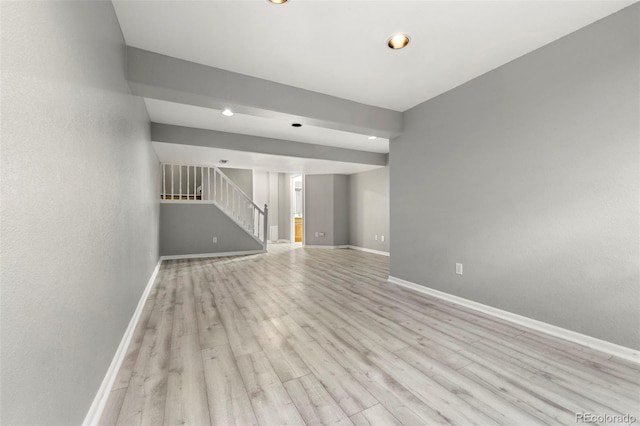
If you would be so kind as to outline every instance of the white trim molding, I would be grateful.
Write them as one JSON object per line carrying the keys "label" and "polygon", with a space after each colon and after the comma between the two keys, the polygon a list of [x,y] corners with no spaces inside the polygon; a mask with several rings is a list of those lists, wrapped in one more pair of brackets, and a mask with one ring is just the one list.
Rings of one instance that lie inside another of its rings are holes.
{"label": "white trim molding", "polygon": [[193,254],[187,255],[165,256],[160,257],[142,294],[135,311],[123,336],[105,376],[88,412],[83,422],[83,426],[90,426],[97,425],[100,420],[119,370],[125,357],[136,327],[140,319],[144,305],[154,285],[161,264],[164,260],[196,258],[239,256],[265,253],[265,251],[259,250],[253,251],[243,251],[219,253]]}
{"label": "white trim molding", "polygon": [[178,199],[160,199],[160,203],[163,204],[200,204],[198,205],[205,204],[212,205],[212,204],[216,205],[215,201],[211,200],[198,200]]}
{"label": "white trim molding", "polygon": [[97,425],[99,422],[106,404],[118,372],[125,357],[136,327],[141,316],[145,303],[154,284],[162,262],[162,258],[160,258],[157,263],[140,298],[137,306],[126,330],[123,336],[105,376],[88,412],[83,422],[84,426]]}
{"label": "white trim molding", "polygon": [[204,258],[221,257],[240,256],[247,255],[262,254],[266,252],[266,250],[252,250],[248,251],[240,251],[230,252],[210,253],[191,254],[179,255],[173,255],[161,256],[160,260],[190,259],[193,258]]}
{"label": "white trim molding", "polygon": [[537,331],[575,343],[636,363],[640,364],[640,351],[629,348],[603,340],[530,318],[496,308],[443,292],[421,285],[395,277],[389,275],[388,282],[434,297],[467,307],[475,310],[528,328]]}
{"label": "white trim molding", "polygon": [[330,249],[347,249],[350,247],[347,245],[337,245],[333,246],[327,245],[310,245],[304,244],[303,247],[307,248],[311,248]]}
{"label": "white trim molding", "polygon": [[381,251],[362,247],[350,245],[347,247],[350,249],[366,252],[375,254],[389,257],[390,256],[390,252]]}

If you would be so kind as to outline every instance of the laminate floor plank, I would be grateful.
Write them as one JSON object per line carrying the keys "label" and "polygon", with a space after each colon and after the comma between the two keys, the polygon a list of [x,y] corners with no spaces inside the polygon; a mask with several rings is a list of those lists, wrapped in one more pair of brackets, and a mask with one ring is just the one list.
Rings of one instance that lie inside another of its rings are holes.
{"label": "laminate floor plank", "polygon": [[115,425],[117,421],[124,399],[126,392],[126,387],[112,390],[109,395],[98,426],[106,426]]}
{"label": "laminate floor plank", "polygon": [[213,348],[217,346],[228,345],[229,341],[221,318],[215,303],[214,297],[208,280],[203,271],[206,262],[201,259],[196,259],[190,266],[193,276],[193,290],[196,314],[197,325],[201,349]]}
{"label": "laminate floor plank", "polygon": [[530,415],[525,411],[505,400],[501,396],[469,379],[459,372],[425,355],[412,347],[395,352],[397,356],[429,377],[453,394],[464,400],[468,404],[500,424],[506,424],[512,422],[516,424],[532,424],[539,420],[535,417]]}
{"label": "laminate floor plank", "polygon": [[[579,368],[589,367],[589,371],[601,371],[604,377],[616,377],[616,384],[618,384],[617,380],[623,380],[620,384],[624,385],[627,381],[635,390],[640,383],[640,370],[629,367],[615,360],[611,360],[611,355],[606,359],[602,353],[589,350],[585,347],[581,347],[575,344],[570,344],[552,336],[545,336],[540,333],[534,332],[527,332],[515,338],[526,347],[535,347],[546,356],[550,356],[559,360],[570,360],[573,365]],[[597,353],[594,357],[593,353]]]}
{"label": "laminate floor plank", "polygon": [[203,362],[211,424],[216,425],[245,425],[250,426],[258,424],[250,399],[230,346],[226,345],[202,350],[201,354]]}
{"label": "laminate floor plank", "polygon": [[325,425],[339,425],[344,426],[353,424],[347,416],[312,373],[298,378],[290,380],[284,383],[286,389],[304,420],[307,425],[312,425],[316,426]]}
{"label": "laminate floor plank", "polygon": [[436,409],[423,402],[402,383],[384,370],[379,368],[368,358],[369,350],[350,336],[339,335],[340,329],[331,329],[314,320],[301,310],[292,313],[305,330],[329,352],[338,355],[336,358],[344,368],[366,388],[393,416],[406,425],[443,424],[450,424]]}
{"label": "laminate floor plank", "polygon": [[213,283],[209,286],[214,296],[214,300],[219,312],[228,338],[232,349],[236,356],[253,353],[262,350],[252,333],[250,327],[240,309],[235,303],[232,297],[226,288],[223,279]]}
{"label": "laminate floor plank", "polygon": [[402,341],[392,334],[388,333],[377,324],[373,324],[365,318],[350,315],[351,310],[347,309],[346,304],[314,290],[298,290],[291,287],[290,292],[302,291],[306,294],[313,294],[313,299],[315,303],[308,305],[315,315],[322,318],[336,328],[348,325],[355,327],[361,332],[387,349],[393,351],[407,347],[408,343]]}
{"label": "laminate floor plank", "polygon": [[592,412],[605,412],[622,414],[638,410],[639,405],[608,387],[603,387],[597,383],[575,377],[560,369],[552,368],[538,360],[526,359],[516,355],[504,346],[492,345],[488,342],[479,342],[474,345],[493,358],[501,360],[503,364],[508,363],[515,365],[527,375],[530,384],[538,384],[546,389],[553,391],[559,397],[563,396],[576,402]]}
{"label": "laminate floor plank", "polygon": [[[464,355],[471,359],[477,364],[491,368],[495,371],[502,372],[509,377],[512,382],[521,382],[528,391],[537,398],[544,401],[548,401],[565,411],[562,422],[566,424],[575,421],[575,413],[582,412],[607,412],[613,414],[619,411],[612,411],[607,405],[611,404],[610,400],[599,400],[588,395],[589,389],[579,385],[568,389],[557,382],[558,378],[547,373],[525,366],[519,361],[494,351],[479,355],[473,352],[464,351]],[[469,367],[464,367],[463,370]]]}
{"label": "laminate floor plank", "polygon": [[201,333],[212,330],[210,329],[223,324],[216,306],[213,294],[210,288],[210,284],[204,272],[204,266],[201,261],[192,263],[191,269],[194,278],[193,285],[193,291],[195,303],[196,314],[196,318],[198,326],[198,331]]}
{"label": "laminate floor plank", "polygon": [[226,286],[243,314],[262,350],[268,358],[281,381],[283,382],[309,374],[310,371],[304,362],[270,321],[270,316],[265,313],[263,306],[254,300],[256,294],[255,291],[250,291],[242,284],[241,280],[237,280],[231,285]]}
{"label": "laminate floor plank", "polygon": [[527,386],[527,382],[520,377],[512,374],[496,365],[472,363],[458,370],[459,373],[499,396],[508,403],[526,412],[537,420],[534,424],[544,424],[553,425],[565,423],[574,413],[558,404],[553,400],[536,393]]}
{"label": "laminate floor plank", "polygon": [[[611,379],[608,375],[603,382],[597,384],[604,386],[609,387],[612,392],[619,392],[616,390],[614,390],[611,381],[613,380],[617,385],[619,391],[626,391],[625,381],[620,381],[619,378],[612,377]],[[535,352],[533,351],[531,345],[527,348],[527,356],[535,356]],[[496,340],[496,336],[486,335],[482,335],[483,338],[488,339]],[[446,325],[445,327],[440,327],[440,330],[446,333],[450,326]],[[467,343],[476,341],[475,338],[470,338],[466,341]],[[597,374],[595,378],[592,373],[591,378],[597,381]],[[507,344],[509,343],[504,343],[504,339],[502,344]],[[634,390],[630,390],[630,392],[634,392]],[[581,374],[578,369],[578,374]],[[432,325],[435,323],[429,323]],[[629,396],[628,392],[626,395]]]}
{"label": "laminate floor plank", "polygon": [[499,424],[473,405],[468,404],[461,396],[465,390],[459,387],[453,386],[456,391],[448,391],[447,388],[402,359],[395,354],[389,352],[361,334],[353,327],[346,327],[335,332],[345,340],[356,339],[362,346],[362,351],[368,351],[367,359],[371,361],[376,367],[385,372],[402,384],[425,404],[430,407],[435,407],[438,414],[450,424],[465,425],[486,425]]}
{"label": "laminate floor plank", "polygon": [[387,282],[389,258],[354,250],[305,248],[294,244],[270,244],[268,253],[241,257],[200,258],[163,261],[147,299],[103,413],[99,425],[259,425],[287,424],[334,425],[446,425],[450,424],[559,425],[575,423],[575,413],[630,414],[640,418],[640,364],[621,359]]}
{"label": "laminate floor plank", "polygon": [[381,405],[378,404],[352,416],[351,419],[355,426],[402,426],[402,424]]}
{"label": "laminate floor plank", "polygon": [[151,300],[150,302],[147,302],[141,313],[138,325],[135,329],[127,352],[119,370],[113,385],[112,390],[115,390],[127,387],[131,378],[144,338],[147,326],[152,313],[155,300]]}
{"label": "laminate floor plank", "polygon": [[207,398],[207,390],[204,375],[204,370],[199,341],[197,333],[192,333],[180,335],[183,330],[175,327],[172,341],[164,419],[165,425],[178,425],[182,424],[205,425],[211,423]]}
{"label": "laminate floor plank", "polygon": [[127,389],[117,424],[128,425],[158,425],[164,423],[164,417],[169,365],[177,282],[177,275],[171,271],[163,281],[163,288],[158,290],[157,295],[158,299],[155,304],[153,310],[130,382]]}
{"label": "laminate floor plank", "polygon": [[[173,329],[173,333],[175,337],[180,337],[189,334],[194,334],[198,333],[198,325],[193,286],[193,274],[189,273],[182,273],[177,276],[176,291],[176,299],[174,308]],[[191,269],[191,263],[187,262],[189,270]]]}
{"label": "laminate floor plank", "polygon": [[[347,415],[354,414],[379,402],[356,380],[325,350],[315,341],[307,339],[302,339],[295,337],[291,338],[288,336],[294,336],[294,330],[284,331],[290,344],[307,365],[307,366]],[[289,323],[279,323],[287,328]]]}
{"label": "laminate floor plank", "polygon": [[266,426],[275,425],[303,425],[304,421],[282,383],[277,376],[265,354],[261,352],[255,352],[250,354],[237,357],[237,363],[259,424]]}
{"label": "laminate floor plank", "polygon": [[295,351],[284,337],[280,333],[271,321],[267,320],[252,326],[253,332],[266,355],[269,359],[280,380],[283,382],[310,374],[311,372],[303,360]]}

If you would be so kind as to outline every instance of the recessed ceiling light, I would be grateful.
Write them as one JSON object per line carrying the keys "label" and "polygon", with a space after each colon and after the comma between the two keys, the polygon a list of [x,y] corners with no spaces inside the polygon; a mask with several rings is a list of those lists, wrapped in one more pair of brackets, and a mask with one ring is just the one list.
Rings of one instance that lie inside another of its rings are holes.
{"label": "recessed ceiling light", "polygon": [[374,136],[369,136],[368,139],[370,140],[374,140],[378,137]]}
{"label": "recessed ceiling light", "polygon": [[222,115],[229,117],[234,116],[234,112],[229,109],[226,109],[222,111]]}
{"label": "recessed ceiling light", "polygon": [[410,40],[408,36],[407,35],[402,33],[400,33],[393,35],[388,41],[388,47],[395,50],[404,48],[404,47],[408,45]]}
{"label": "recessed ceiling light", "polygon": [[302,124],[300,123],[295,123],[291,124],[292,127],[296,127],[297,128],[302,127]]}
{"label": "recessed ceiling light", "polygon": [[283,4],[287,2],[289,0],[270,0],[268,1],[274,4]]}
{"label": "recessed ceiling light", "polygon": [[228,163],[228,160],[224,159],[220,160],[219,161],[220,164],[224,164]]}

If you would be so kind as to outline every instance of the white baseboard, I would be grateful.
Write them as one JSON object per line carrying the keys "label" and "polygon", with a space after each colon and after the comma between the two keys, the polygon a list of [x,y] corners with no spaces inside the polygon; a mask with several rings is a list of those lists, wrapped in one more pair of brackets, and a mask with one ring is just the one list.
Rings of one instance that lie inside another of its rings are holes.
{"label": "white baseboard", "polygon": [[395,284],[444,300],[473,309],[486,314],[553,336],[575,343],[630,361],[640,364],[640,351],[629,348],[553,325],[506,311],[433,289],[408,281],[391,276],[389,276],[388,281]]}
{"label": "white baseboard", "polygon": [[200,258],[223,257],[249,255],[265,253],[265,251],[261,250],[251,250],[249,251],[240,251],[230,252],[210,253],[192,254],[178,255],[173,255],[161,256],[160,260],[190,259],[193,258]]}
{"label": "white baseboard", "polygon": [[142,313],[145,303],[154,283],[163,259],[159,259],[144,290],[127,328],[123,336],[105,376],[89,410],[83,422],[84,426],[97,425],[101,417],[118,372],[126,354],[135,329]]}
{"label": "white baseboard", "polygon": [[334,246],[324,245],[308,245],[306,244],[302,246],[306,248],[312,248],[331,249],[345,249],[350,247],[351,246],[345,245],[338,245]]}
{"label": "white baseboard", "polygon": [[371,249],[357,246],[349,245],[348,248],[351,249],[366,252],[375,254],[389,257],[390,253],[388,252]]}

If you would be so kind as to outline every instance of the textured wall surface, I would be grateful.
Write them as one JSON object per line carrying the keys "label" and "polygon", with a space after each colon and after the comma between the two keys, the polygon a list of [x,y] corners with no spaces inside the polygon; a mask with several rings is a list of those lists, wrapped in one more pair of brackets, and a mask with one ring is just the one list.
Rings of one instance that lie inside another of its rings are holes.
{"label": "textured wall surface", "polygon": [[268,220],[270,232],[270,241],[277,241],[279,232],[278,228],[279,222],[279,200],[280,196],[279,191],[279,180],[278,173],[274,172],[269,172],[268,178],[269,182],[269,200],[267,204],[269,209],[268,214]]}
{"label": "textured wall surface", "polygon": [[263,209],[264,205],[269,203],[269,172],[257,171],[253,171],[252,189],[253,195],[253,200],[256,205]]}
{"label": "textured wall surface", "polygon": [[[635,349],[640,349],[640,269],[639,265],[640,113],[640,4],[636,4],[405,112],[405,134],[390,143],[391,203],[391,275],[429,287]],[[464,276],[455,275],[455,262],[464,263]]]}
{"label": "textured wall surface", "polygon": [[292,219],[291,202],[292,195],[291,194],[291,174],[282,173],[278,173],[278,189],[279,197],[278,201],[279,207],[278,209],[279,213],[278,221],[279,233],[279,239],[291,240],[291,223]]}
{"label": "textured wall surface", "polygon": [[[305,228],[305,245],[321,245],[332,246],[349,244],[349,178],[345,175],[306,175],[304,185],[304,200],[305,206],[303,224]],[[315,236],[315,232],[324,232],[325,236]]]}
{"label": "textured wall surface", "polygon": [[1,425],[77,425],[83,421],[109,366],[158,258],[158,238],[160,166],[150,142],[149,121],[143,101],[131,96],[124,75],[125,46],[111,2],[2,2],[2,147],[1,278],[2,390]]}
{"label": "textured wall surface", "polygon": [[[160,255],[178,255],[261,250],[261,245],[257,242],[218,208],[212,204],[162,203],[160,207]],[[217,243],[213,243],[213,237],[217,237]]]}
{"label": "textured wall surface", "polygon": [[349,245],[350,232],[349,231],[349,221],[350,217],[349,212],[349,175],[333,175],[334,180],[333,203],[334,203],[333,210],[334,218],[333,222],[334,226],[333,234],[334,236],[333,245]]}
{"label": "textured wall surface", "polygon": [[[253,198],[253,171],[249,169],[220,168],[221,171],[246,194],[249,198]],[[258,205],[262,208],[263,206]]]}
{"label": "textured wall surface", "polygon": [[[381,251],[389,252],[389,168],[385,167],[366,172],[355,174],[349,176],[350,192],[350,245]],[[383,235],[386,241],[380,240]],[[374,236],[378,235],[377,241]]]}
{"label": "textured wall surface", "polygon": [[[304,181],[304,201],[305,205],[304,212],[303,225],[305,229],[305,245],[333,245],[334,238],[333,231],[334,224],[333,219],[333,175],[306,175]],[[325,237],[315,236],[315,232],[325,232]]]}

